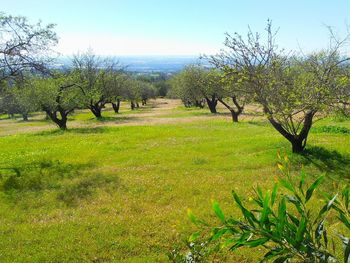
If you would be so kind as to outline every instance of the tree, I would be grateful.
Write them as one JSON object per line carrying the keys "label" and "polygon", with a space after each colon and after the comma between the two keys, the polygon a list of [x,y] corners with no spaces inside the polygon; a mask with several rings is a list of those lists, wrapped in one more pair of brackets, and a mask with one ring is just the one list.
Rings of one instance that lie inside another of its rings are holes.
{"label": "tree", "polygon": [[25,80],[27,81],[16,82],[16,86],[9,88],[9,93],[10,91],[13,96],[16,113],[20,113],[22,116],[24,121],[28,121],[29,113],[36,111],[40,109],[40,107],[38,103],[37,97],[35,93],[35,89],[32,84],[31,86],[31,81],[29,80]]}
{"label": "tree", "polygon": [[36,95],[42,108],[46,113],[49,118],[61,129],[63,130],[67,129],[67,125],[68,115],[74,111],[74,110],[82,105],[83,99],[81,91],[79,87],[75,84],[75,80],[69,75],[65,74],[66,75],[58,75],[53,78],[42,78],[34,80],[33,84],[35,88]]}
{"label": "tree", "polygon": [[1,96],[0,104],[1,112],[6,113],[9,117],[10,118],[14,118],[14,114],[18,113],[17,106],[15,101],[15,97],[13,93],[10,90],[8,86],[8,84],[3,84],[1,89],[0,98]]}
{"label": "tree", "polygon": [[246,40],[240,35],[236,33],[232,36],[228,34],[225,41],[226,48],[217,56],[211,56],[210,61],[225,72],[226,76],[232,76],[243,84],[245,88],[244,93],[253,96],[256,101],[262,105],[264,112],[272,126],[291,143],[293,152],[302,152],[306,145],[308,135],[315,117],[317,113],[327,114],[336,101],[336,99],[346,85],[342,84],[344,63],[347,59],[342,58],[339,54],[340,49],[347,38],[342,41],[337,40],[332,34],[330,46],[324,51],[306,56],[294,57],[285,56],[278,48],[275,43],[276,32],[273,32],[270,20],[266,29],[267,35],[265,44],[263,44],[259,34],[255,34],[249,29]]}
{"label": "tree", "polygon": [[171,82],[174,94],[181,99],[186,107],[196,106],[197,107],[203,108],[206,101],[209,108],[212,113],[216,113],[217,95],[220,91],[221,87],[218,81],[218,76],[212,71],[207,70],[200,66],[196,65],[189,65],[175,76],[174,77]]}
{"label": "tree", "polygon": [[147,82],[141,81],[139,83],[140,91],[141,101],[142,105],[146,105],[148,100],[151,98],[155,98],[155,92],[156,94],[155,88],[152,84]]}
{"label": "tree", "polygon": [[[231,81],[227,81],[228,83],[224,86],[222,94],[222,97],[218,97],[218,101],[226,107],[230,112],[232,119],[234,123],[239,121],[239,117],[243,112],[245,106],[247,102],[251,101],[249,94],[243,94],[241,90],[240,83],[233,82]],[[229,100],[233,102],[230,104]]]}
{"label": "tree", "polygon": [[114,95],[113,93],[114,91],[113,87],[115,79],[111,79],[111,74],[117,70],[118,63],[114,61],[110,60],[104,60],[100,57],[97,56],[90,50],[83,54],[74,55],[73,62],[74,74],[77,75],[80,87],[85,99],[85,106],[90,109],[93,114],[98,118],[102,118],[102,109],[106,103],[109,103]]}
{"label": "tree", "polygon": [[215,69],[205,70],[203,69],[202,83],[204,84],[197,86],[200,88],[200,92],[206,101],[206,102],[211,113],[217,113],[216,107],[217,107],[218,100],[222,99],[223,93],[223,86],[221,73],[217,70]]}
{"label": "tree", "polygon": [[36,24],[30,24],[25,17],[20,17],[8,16],[0,12],[0,80],[7,80],[14,77],[22,76],[23,72],[28,71],[34,71],[42,73],[48,73],[47,64],[53,60],[50,56],[52,46],[56,45],[58,40],[55,32],[53,30],[55,25],[51,24],[44,26],[39,22]]}
{"label": "tree", "polygon": [[124,97],[128,99],[130,102],[130,106],[132,111],[133,110],[137,107],[139,107],[139,103],[138,102],[141,98],[141,84],[142,82],[131,78],[129,77],[125,83],[124,90]]}
{"label": "tree", "polygon": [[111,87],[111,102],[113,109],[115,113],[119,113],[120,106],[124,91],[125,85],[127,81],[128,76],[124,73],[118,72],[113,72],[111,75],[112,79],[111,80],[110,89]]}

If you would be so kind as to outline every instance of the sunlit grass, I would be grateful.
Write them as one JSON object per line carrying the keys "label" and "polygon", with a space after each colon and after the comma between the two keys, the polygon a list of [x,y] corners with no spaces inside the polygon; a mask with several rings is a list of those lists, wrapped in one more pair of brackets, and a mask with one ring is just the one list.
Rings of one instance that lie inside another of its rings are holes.
{"label": "sunlit grass", "polygon": [[[296,171],[302,163],[313,178],[322,169],[330,176],[325,187],[336,188],[345,177],[343,171],[349,171],[349,135],[340,133],[312,132],[309,139],[310,159],[291,155],[288,142],[269,126],[259,121],[245,122],[233,125],[230,121],[214,118],[209,120],[196,120],[186,123],[114,127],[73,128],[65,132],[54,129],[37,133],[8,136],[0,138],[0,151],[1,168],[0,195],[0,262],[50,262],[54,261],[71,262],[93,261],[140,262],[167,261],[166,252],[170,250],[173,244],[185,238],[194,229],[185,215],[188,207],[197,215],[209,220],[216,220],[210,209],[212,199],[218,200],[225,211],[234,214],[230,193],[232,188],[248,199],[252,194],[252,187],[258,184],[267,188],[273,186],[277,174],[275,153],[279,150],[290,155]],[[263,251],[242,250],[233,256],[234,260],[241,262],[256,262]],[[206,111],[177,108],[174,115],[195,116]],[[72,121],[95,122],[86,110],[73,116]],[[336,125],[349,128],[350,121],[338,122],[329,119],[318,122],[316,126]],[[104,115],[107,119],[114,117],[113,112],[107,110]],[[143,114],[142,109],[134,114]]]}

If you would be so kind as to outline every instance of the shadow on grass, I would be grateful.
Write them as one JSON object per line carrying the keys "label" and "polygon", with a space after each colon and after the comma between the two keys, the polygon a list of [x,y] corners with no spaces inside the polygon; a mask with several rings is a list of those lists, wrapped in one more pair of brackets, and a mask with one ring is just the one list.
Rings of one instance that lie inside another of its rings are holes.
{"label": "shadow on grass", "polygon": [[115,192],[120,186],[120,180],[118,176],[113,176],[101,174],[94,174],[85,176],[67,184],[62,185],[56,196],[58,200],[62,202],[68,206],[76,206],[79,202],[81,200],[87,199],[92,197],[98,189],[102,189],[106,191]]}
{"label": "shadow on grass", "polygon": [[45,131],[35,133],[34,136],[45,136],[54,135],[73,134],[95,134],[106,133],[108,130],[108,128],[104,127],[87,127],[85,128],[73,128],[65,130],[62,130],[58,128],[56,129]]}
{"label": "shadow on grass", "polygon": [[271,125],[267,122],[269,121],[263,120],[256,121],[252,120],[249,120],[251,121],[247,121],[247,123],[252,125],[259,126],[266,126],[264,127]]}
{"label": "shadow on grass", "polygon": [[64,179],[74,178],[80,175],[83,170],[90,169],[94,166],[88,163],[86,164],[77,164],[67,163],[57,160],[47,160],[43,160],[29,163],[21,163],[17,165],[6,167],[4,166],[0,167],[0,190],[7,193],[18,192],[23,192],[34,191],[38,192],[59,187],[60,181]]}
{"label": "shadow on grass", "polygon": [[113,192],[121,187],[119,177],[113,174],[96,173],[94,170],[95,166],[90,163],[82,164],[77,164],[67,163],[56,160],[44,160],[33,163],[26,164],[15,167],[0,167],[0,191],[6,194],[8,200],[16,203],[21,201],[26,196],[35,196],[35,200],[39,196],[43,196],[53,192],[57,200],[69,206],[75,206],[82,200],[91,198],[99,189],[109,192]]}
{"label": "shadow on grass", "polygon": [[308,165],[312,164],[313,165],[322,172],[326,172],[330,177],[337,179],[350,179],[350,155],[343,155],[335,150],[329,150],[322,147],[316,146],[305,149],[304,153],[300,154],[296,161],[304,165]]}

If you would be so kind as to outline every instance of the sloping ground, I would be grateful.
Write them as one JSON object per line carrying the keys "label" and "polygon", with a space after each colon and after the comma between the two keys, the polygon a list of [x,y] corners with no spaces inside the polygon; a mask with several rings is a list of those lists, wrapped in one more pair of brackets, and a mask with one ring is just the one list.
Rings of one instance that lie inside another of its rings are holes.
{"label": "sloping ground", "polygon": [[[237,215],[238,211],[232,206],[231,189],[236,190],[248,202],[253,193],[252,187],[258,184],[265,188],[271,188],[278,173],[276,167],[276,151],[288,153],[296,171],[302,163],[310,179],[322,172],[327,173],[327,180],[323,187],[332,190],[342,187],[350,172],[350,141],[345,129],[333,129],[324,127],[350,127],[350,121],[337,121],[326,119],[317,123],[318,129],[309,136],[309,156],[290,155],[289,144],[258,115],[246,115],[243,122],[233,125],[228,115],[222,114],[212,116],[205,110],[183,108],[179,102],[159,99],[142,109],[131,113],[124,104],[120,115],[116,116],[108,109],[104,112],[105,118],[97,122],[88,111],[77,112],[67,124],[72,128],[64,133],[42,120],[42,115],[33,116],[38,120],[27,123],[10,120],[0,120],[1,127],[14,135],[0,137],[0,262],[167,262],[166,253],[172,249],[173,245],[181,242],[195,229],[186,216],[187,209],[191,208],[195,214],[212,222],[216,219],[211,210],[211,199],[219,201],[225,213]],[[226,258],[218,256],[222,262],[257,262],[264,250],[254,249],[250,250],[240,250]],[[322,200],[311,205],[319,206]]]}

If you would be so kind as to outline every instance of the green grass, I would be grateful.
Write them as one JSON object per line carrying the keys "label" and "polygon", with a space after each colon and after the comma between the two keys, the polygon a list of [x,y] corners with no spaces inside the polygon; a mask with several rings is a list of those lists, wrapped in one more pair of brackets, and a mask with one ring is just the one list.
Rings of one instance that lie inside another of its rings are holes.
{"label": "green grass", "polygon": [[[267,188],[272,186],[278,173],[276,166],[276,154],[278,150],[290,154],[289,144],[269,126],[259,121],[236,124],[220,119],[194,121],[190,123],[168,125],[78,128],[65,131],[52,130],[36,133],[0,137],[0,258],[0,262],[158,262],[167,261],[166,254],[174,244],[184,239],[194,229],[185,215],[187,208],[191,208],[197,216],[215,220],[210,208],[212,199],[218,200],[224,210],[234,214],[230,193],[233,188],[248,199],[252,194],[252,187],[257,184]],[[296,169],[302,164],[313,178],[321,170],[329,175],[327,187],[335,187],[350,175],[349,152],[350,142],[348,134],[331,132],[324,130],[311,133],[309,140],[309,154],[305,156],[290,155]],[[262,252],[258,250],[239,250],[231,259],[240,262],[256,262]],[[350,121],[336,123],[331,120],[325,120],[316,125],[350,127]],[[73,118],[88,121],[87,112]],[[177,109],[185,115],[192,111]]]}

